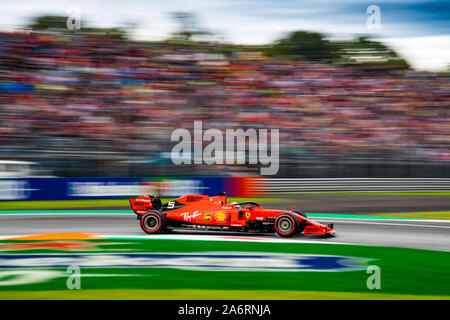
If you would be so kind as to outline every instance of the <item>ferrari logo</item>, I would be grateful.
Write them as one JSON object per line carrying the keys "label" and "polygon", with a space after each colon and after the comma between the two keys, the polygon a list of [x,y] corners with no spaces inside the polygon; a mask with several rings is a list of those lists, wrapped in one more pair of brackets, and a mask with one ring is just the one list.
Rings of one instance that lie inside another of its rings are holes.
{"label": "ferrari logo", "polygon": [[204,215],[204,220],[208,222],[209,221],[211,220],[211,215],[212,214],[208,213]]}
{"label": "ferrari logo", "polygon": [[251,213],[250,212],[246,212],[246,214],[245,214],[247,219],[249,219],[251,215]]}

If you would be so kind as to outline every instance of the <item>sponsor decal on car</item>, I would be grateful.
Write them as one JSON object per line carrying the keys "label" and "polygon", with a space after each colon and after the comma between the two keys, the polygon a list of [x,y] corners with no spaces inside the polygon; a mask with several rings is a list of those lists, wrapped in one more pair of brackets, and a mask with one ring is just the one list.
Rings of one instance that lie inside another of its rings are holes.
{"label": "sponsor decal on car", "polygon": [[195,213],[186,212],[179,214],[184,217],[182,218],[186,221],[190,221],[194,218],[201,215],[202,214],[197,211],[193,212]]}
{"label": "sponsor decal on car", "polygon": [[215,219],[219,222],[225,222],[227,220],[228,216],[226,212],[224,211],[220,211],[215,214]]}
{"label": "sponsor decal on car", "polygon": [[204,220],[208,222],[211,220],[211,213],[206,213],[204,216]]}

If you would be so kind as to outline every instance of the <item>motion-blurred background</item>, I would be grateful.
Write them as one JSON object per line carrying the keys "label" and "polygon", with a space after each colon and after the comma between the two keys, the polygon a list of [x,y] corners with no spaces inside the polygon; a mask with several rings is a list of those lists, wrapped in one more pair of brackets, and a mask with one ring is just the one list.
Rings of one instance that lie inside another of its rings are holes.
{"label": "motion-blurred background", "polygon": [[[1,158],[6,161],[0,164],[3,177],[18,175],[39,175],[65,177],[106,177],[259,175],[258,166],[174,165],[170,158],[172,131],[177,128],[192,128],[194,120],[203,120],[203,128],[280,128],[280,177],[326,178],[339,177],[449,177],[449,103],[450,99],[448,2],[414,2],[409,6],[393,1],[379,4],[378,9],[369,9],[370,3],[303,3],[267,1],[259,2],[220,1],[213,5],[195,0],[190,8],[175,1],[165,3],[132,1],[125,3],[117,1],[92,4],[83,0],[74,5],[64,2],[35,4],[26,1],[19,4],[4,4],[0,37],[0,142]],[[29,171],[30,164],[10,161],[23,160],[37,163],[36,169]]]}
{"label": "motion-blurred background", "polygon": [[[450,46],[449,0],[388,0],[375,3],[358,0],[215,0],[115,0],[103,1],[81,0],[0,1],[0,299],[191,299],[448,299],[450,295],[449,271],[450,167]],[[184,194],[215,194],[226,191],[228,203],[256,201],[267,209],[300,210],[317,222],[334,223],[336,238],[318,238],[301,235],[288,241],[269,235],[180,232],[158,236],[144,235],[127,199],[141,195],[159,194],[164,203]],[[260,176],[261,164],[241,165],[173,164],[171,132],[182,127],[193,133],[194,121],[202,121],[203,129],[279,129],[279,171],[274,176]],[[332,258],[362,259],[381,270],[382,290],[371,291],[369,270],[361,264],[353,269],[335,269],[341,260],[322,260]],[[65,264],[82,267],[82,290],[70,290]],[[203,254],[223,252],[222,260]],[[243,264],[235,259],[244,253],[249,260]],[[278,268],[275,272],[257,270],[262,266]],[[170,255],[181,260],[169,266]],[[234,268],[221,270],[224,261]],[[140,265],[128,264],[135,256]],[[292,267],[302,262],[303,270]],[[189,269],[188,262],[200,263]]]}

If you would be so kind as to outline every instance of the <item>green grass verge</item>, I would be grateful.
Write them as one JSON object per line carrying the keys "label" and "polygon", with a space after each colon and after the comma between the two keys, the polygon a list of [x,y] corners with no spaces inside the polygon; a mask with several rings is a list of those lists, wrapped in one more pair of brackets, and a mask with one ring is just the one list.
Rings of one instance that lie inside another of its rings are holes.
{"label": "green grass verge", "polygon": [[[119,207],[128,207],[129,203],[128,198],[126,199],[109,199],[87,200],[63,200],[41,201],[0,201],[0,210],[29,210],[71,208]],[[294,202],[290,199],[272,198],[252,198],[232,197],[228,197],[228,202],[235,202],[254,201],[263,203],[276,202]],[[161,198],[162,202],[166,202],[175,199],[173,198]]]}
{"label": "green grass verge", "polygon": [[185,289],[161,290],[116,289],[106,290],[84,290],[51,291],[0,291],[0,300],[126,300],[186,300],[187,297],[190,300],[246,300],[250,299],[255,300],[449,300],[450,296],[403,295],[395,294],[386,294],[374,292],[366,293],[329,292],[311,291],[301,291],[269,290],[264,291],[248,290],[189,290]]}
{"label": "green grass verge", "polygon": [[[396,295],[400,299],[413,296],[450,297],[450,253],[446,252],[403,248],[311,243],[268,243],[184,240],[136,239],[102,239],[90,240],[96,247],[91,248],[91,253],[106,254],[132,252],[140,253],[147,252],[247,252],[274,252],[282,254],[314,254],[358,257],[367,261],[367,265],[378,265],[381,271],[381,290],[368,290],[366,283],[369,276],[365,268],[351,271],[335,272],[301,271],[291,272],[247,271],[208,271],[144,267],[122,268],[104,267],[82,268],[82,273],[87,272],[92,275],[81,279],[81,290],[150,290],[178,290],[178,298],[191,299],[186,290],[212,290],[224,293],[223,299],[232,291],[242,292],[253,291],[260,293],[286,291],[297,293],[299,299],[303,292],[320,292],[319,299],[331,296],[337,298],[341,293],[350,294],[352,298],[363,295],[368,298],[372,293],[374,298],[384,295]],[[25,291],[30,292],[59,291],[65,295],[69,295],[66,284],[67,277],[60,277],[44,282],[12,286],[2,286],[0,292],[17,292],[17,298]],[[55,253],[59,251],[48,250],[39,250],[3,251],[4,254]],[[0,244],[21,242],[17,241],[1,241]],[[91,276],[96,273],[102,274],[98,277]],[[122,276],[107,276],[109,273]],[[65,268],[56,269],[65,272]]]}

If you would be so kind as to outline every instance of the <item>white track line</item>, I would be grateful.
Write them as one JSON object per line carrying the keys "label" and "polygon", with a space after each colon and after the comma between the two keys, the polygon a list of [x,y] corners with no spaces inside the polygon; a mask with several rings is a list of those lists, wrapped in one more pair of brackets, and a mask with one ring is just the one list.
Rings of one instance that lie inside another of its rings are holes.
{"label": "white track line", "polygon": [[[103,237],[109,239],[143,239],[150,240],[154,239],[161,240],[199,240],[220,241],[251,242],[260,242],[283,243],[312,243],[316,244],[331,243],[318,240],[290,239],[277,238],[276,236],[272,237],[255,237],[243,235],[201,235],[197,234],[161,235],[150,235],[152,236],[144,235],[110,234],[102,234],[98,237]],[[332,242],[332,244],[341,244],[346,245],[351,243],[336,242]]]}
{"label": "white track line", "polygon": [[[335,220],[340,223],[357,224],[369,224],[384,225],[393,226],[414,227],[418,227],[439,228],[443,228],[450,229],[450,226],[429,225],[423,225],[408,223],[403,224],[399,223],[391,222],[386,222],[366,221],[358,221],[358,219],[353,220],[351,219],[346,220],[340,219],[328,218],[330,219],[324,218],[324,220],[334,221]],[[409,220],[407,221],[414,222],[414,220],[413,220]],[[397,221],[399,220],[395,220],[393,221]],[[437,221],[433,221],[431,222],[435,222]],[[392,221],[394,220],[389,220]]]}
{"label": "white track line", "polygon": [[[189,234],[167,235],[146,235],[124,234],[91,234],[92,237],[86,240],[99,239],[132,239],[155,240],[180,240],[213,241],[222,241],[245,242],[251,242],[282,243],[300,243],[329,244],[331,243],[318,240],[290,239],[276,238],[276,236],[272,237],[256,237],[241,235],[209,235]],[[33,234],[29,234],[25,235],[0,236],[0,240],[14,240],[14,238],[20,238],[35,235]],[[330,242],[333,244],[350,245],[350,243],[336,242]]]}

